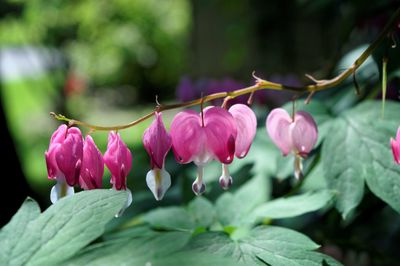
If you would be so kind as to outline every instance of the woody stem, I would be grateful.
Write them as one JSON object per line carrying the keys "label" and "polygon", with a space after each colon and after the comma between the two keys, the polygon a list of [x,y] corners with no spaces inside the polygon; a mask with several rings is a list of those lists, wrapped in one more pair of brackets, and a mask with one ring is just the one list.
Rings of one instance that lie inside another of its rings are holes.
{"label": "woody stem", "polygon": [[256,79],[255,85],[229,92],[221,92],[212,94],[190,101],[182,103],[167,105],[159,105],[150,113],[136,120],[124,125],[104,126],[100,126],[73,119],[68,118],[62,115],[50,113],[56,120],[68,122],[71,125],[77,125],[100,131],[122,130],[132,127],[150,118],[157,112],[198,105],[217,99],[226,98],[232,99],[242,95],[253,93],[256,91],[265,89],[280,90],[280,91],[284,90],[296,92],[313,92],[325,90],[331,88],[340,84],[356,71],[360,67],[379,45],[388,35],[392,29],[396,24],[400,17],[400,8],[398,8],[378,36],[354,62],[345,70],[331,79],[321,80],[314,80],[315,84],[297,87],[293,86],[289,86],[282,84],[273,82],[255,77]]}

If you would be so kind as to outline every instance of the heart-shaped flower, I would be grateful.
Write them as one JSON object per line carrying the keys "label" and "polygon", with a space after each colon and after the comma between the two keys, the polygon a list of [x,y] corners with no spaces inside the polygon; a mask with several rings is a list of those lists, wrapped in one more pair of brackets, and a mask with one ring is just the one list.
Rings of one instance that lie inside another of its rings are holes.
{"label": "heart-shaped flower", "polygon": [[[235,156],[240,159],[244,158],[247,154],[250,148],[256,134],[257,126],[257,121],[256,116],[251,108],[246,105],[242,104],[235,104],[229,108],[229,112],[233,117],[235,121],[237,130],[237,135],[235,143]],[[229,188],[232,184],[233,180],[229,173],[228,166],[222,163],[222,174],[219,180],[220,186],[225,190]]]}
{"label": "heart-shaped flower", "polygon": [[198,195],[205,191],[205,185],[202,181],[203,173],[203,167],[212,160],[217,160],[224,164],[230,164],[234,158],[235,150],[235,141],[237,134],[236,123],[232,115],[225,109],[218,107],[207,107],[200,114],[192,110],[186,110],[179,113],[173,119],[170,132],[172,140],[172,146],[175,157],[178,162],[182,164],[193,162],[198,166],[198,175],[192,187],[193,191]]}
{"label": "heart-shaped flower", "polygon": [[304,158],[306,158],[308,154],[313,148],[317,141],[318,137],[318,131],[316,123],[310,114],[304,111],[300,111],[296,112],[293,120],[287,112],[287,111],[281,108],[277,108],[270,112],[267,118],[266,123],[267,132],[274,143],[281,151],[284,156],[288,155],[291,152]]}

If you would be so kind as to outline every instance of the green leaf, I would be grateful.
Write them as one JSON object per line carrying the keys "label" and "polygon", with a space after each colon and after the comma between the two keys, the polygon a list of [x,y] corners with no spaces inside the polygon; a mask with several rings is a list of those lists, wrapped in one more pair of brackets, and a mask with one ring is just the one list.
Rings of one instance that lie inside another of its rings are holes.
{"label": "green leaf", "polygon": [[22,236],[28,224],[36,219],[40,214],[40,209],[37,203],[32,198],[27,198],[8,224],[3,227],[0,232],[0,265],[7,265],[11,259],[12,251],[21,239]]}
{"label": "green leaf", "polygon": [[[105,224],[114,217],[126,201],[128,195],[124,192],[119,192],[112,190],[92,190],[78,193],[72,196],[66,197],[50,207],[45,212],[22,228],[18,228],[20,237],[18,243],[12,248],[7,265],[54,265],[70,257],[103,233]],[[15,238],[12,234],[10,237]]]}
{"label": "green leaf", "polygon": [[273,219],[286,218],[298,216],[306,213],[315,211],[325,207],[330,203],[334,196],[334,192],[326,190],[316,192],[309,192],[301,195],[285,198],[281,198],[265,203],[254,210],[251,215],[256,221],[258,217],[259,218],[271,218]]}
{"label": "green leaf", "polygon": [[[116,239],[102,243],[93,245],[85,249],[75,258],[67,262],[66,265],[144,265],[148,262],[153,262],[158,256],[163,258],[183,248],[189,240],[191,235],[190,232],[180,232],[176,231],[170,232],[159,232],[153,231],[147,228],[141,228],[141,234],[127,238]],[[165,265],[161,263],[156,264],[152,263],[152,265]]]}
{"label": "green leaf", "polygon": [[340,266],[341,264],[332,258],[326,255],[317,252],[309,251],[301,251],[286,250],[282,251],[276,251],[272,252],[270,251],[266,251],[256,256],[261,259],[270,265],[279,266],[324,266],[322,265],[331,266]]}
{"label": "green leaf", "polygon": [[144,215],[143,220],[148,223],[155,228],[159,228],[169,230],[193,230],[199,227],[208,227],[214,222],[215,218],[215,211],[213,206],[208,200],[203,197],[197,197],[190,202],[187,209],[180,207],[168,207],[158,208]]}
{"label": "green leaf", "polygon": [[309,252],[320,247],[306,236],[292,230],[273,226],[262,226],[251,230],[248,235],[236,240],[232,240],[227,234],[220,232],[210,232],[201,234],[194,237],[184,249],[187,250],[215,254],[235,259],[236,261],[245,263],[251,265],[265,265],[265,263],[258,258],[258,255],[267,251],[272,252],[287,251],[292,250],[302,252]]}
{"label": "green leaf", "polygon": [[222,225],[227,226],[238,226],[242,225],[251,224],[251,221],[249,219],[249,214],[259,205],[267,200],[267,195],[266,191],[268,188],[269,180],[262,176],[255,176],[239,188],[234,194],[226,192],[219,197],[216,202],[216,209],[218,218]]}
{"label": "green leaf", "polygon": [[196,227],[204,227],[206,228],[212,225],[216,218],[216,213],[214,207],[210,201],[203,197],[197,197],[189,203],[188,208],[187,208],[192,220],[193,220]]}
{"label": "green leaf", "polygon": [[180,207],[165,207],[163,208],[158,208],[145,214],[144,218],[143,218],[145,222],[149,223],[152,227],[170,230],[191,230],[195,227],[194,223],[188,213],[184,208]]}
{"label": "green leaf", "polygon": [[356,208],[362,199],[364,192],[364,179],[373,193],[391,206],[400,213],[400,195],[399,191],[400,183],[400,168],[394,164],[389,141],[391,136],[394,136],[398,126],[399,104],[388,101],[386,104],[384,119],[380,117],[381,106],[379,102],[375,101],[369,101],[361,104],[350,110],[343,113],[334,122],[330,131],[332,133],[326,140],[323,145],[322,152],[322,160],[324,171],[330,187],[337,191],[337,200],[336,207],[342,214],[343,218],[346,218],[350,212]]}

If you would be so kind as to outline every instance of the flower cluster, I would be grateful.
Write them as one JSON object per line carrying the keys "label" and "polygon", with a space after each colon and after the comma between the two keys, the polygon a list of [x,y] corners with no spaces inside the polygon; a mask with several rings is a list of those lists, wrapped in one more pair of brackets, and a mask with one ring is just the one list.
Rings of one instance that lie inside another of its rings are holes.
{"label": "flower cluster", "polygon": [[[160,112],[155,112],[155,119],[143,134],[143,145],[150,158],[150,169],[146,176],[146,183],[156,200],[161,200],[171,185],[171,177],[165,168],[165,159],[171,148],[176,160],[180,164],[194,163],[197,167],[197,176],[192,186],[192,190],[197,196],[205,192],[206,186],[203,180],[204,168],[210,161],[215,160],[222,164],[222,173],[219,179],[220,186],[224,189],[228,189],[232,184],[233,180],[229,173],[228,165],[232,163],[235,157],[239,159],[246,157],[257,131],[257,123],[256,114],[245,104],[235,104],[228,109],[212,106],[206,108],[199,113],[193,110],[185,110],[178,113],[172,121],[170,132],[166,129]],[[89,134],[84,140],[79,128],[62,125],[54,133],[51,138],[49,148],[45,154],[48,171],[48,178],[58,181],[51,191],[51,200],[54,204],[59,198],[74,193],[74,185],[79,184],[82,189],[95,189],[101,187],[105,163],[111,174],[112,189],[129,191],[129,198],[124,209],[129,206],[132,200],[131,194],[127,186],[127,176],[132,166],[132,155],[118,133],[113,131],[109,133],[107,149],[103,156]],[[284,109],[275,109],[269,114],[266,123],[267,130],[272,140],[281,150],[284,156],[292,152],[296,158],[305,158],[317,141],[318,136],[317,127],[311,115],[302,111],[297,112],[292,118]],[[297,160],[296,177],[301,173],[301,161]]]}
{"label": "flower cluster", "polygon": [[[57,183],[52,189],[50,195],[51,202],[54,203],[64,196],[74,194],[74,186],[78,184],[83,190],[101,188],[105,164],[111,173],[111,183],[114,190],[126,190],[130,193],[126,186],[126,178],[132,166],[132,155],[118,133],[114,132],[110,132],[108,140],[108,145],[107,150],[103,156],[90,135],[87,136],[83,139],[81,132],[77,127],[71,127],[69,128],[65,125],[61,125],[53,134],[50,140],[49,149],[45,152],[45,156],[49,179],[55,179]],[[129,206],[131,202],[131,197],[130,195],[126,205]]]}

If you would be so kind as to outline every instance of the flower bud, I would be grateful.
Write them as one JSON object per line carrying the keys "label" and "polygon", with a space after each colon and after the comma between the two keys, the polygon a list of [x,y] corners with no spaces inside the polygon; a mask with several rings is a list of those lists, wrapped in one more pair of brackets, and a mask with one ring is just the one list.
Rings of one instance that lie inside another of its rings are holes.
{"label": "flower bud", "polygon": [[172,145],[171,138],[166,129],[163,123],[161,113],[156,112],[155,114],[156,118],[150,126],[150,127],[146,129],[143,135],[143,143],[146,150],[150,157],[151,161],[151,167],[153,169],[149,171],[146,176],[146,181],[147,185],[152,192],[156,200],[161,200],[171,184],[171,179],[169,174],[164,168],[165,158]]}
{"label": "flower bud", "polygon": [[107,150],[104,155],[104,162],[111,173],[111,179],[110,183],[112,184],[114,189],[119,190],[126,190],[126,178],[128,174],[131,169],[132,163],[132,156],[130,151],[122,140],[119,134],[113,131],[109,133]]}
{"label": "flower bud", "polygon": [[66,125],[61,125],[53,134],[51,138],[48,150],[45,152],[45,156],[48,173],[48,179],[57,179],[57,184],[52,188],[50,196],[52,203],[54,203],[60,198],[74,193],[73,187],[79,180],[79,175],[81,168],[83,149],[83,142],[81,133],[79,129],[75,127],[68,128]]}
{"label": "flower bud", "polygon": [[102,184],[102,179],[104,171],[104,164],[103,157],[101,153],[95,144],[91,136],[87,135],[85,140],[83,148],[83,157],[79,181],[81,187],[86,190],[91,189],[96,189],[101,188]]}

